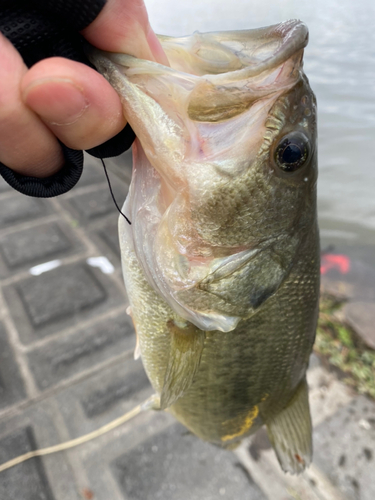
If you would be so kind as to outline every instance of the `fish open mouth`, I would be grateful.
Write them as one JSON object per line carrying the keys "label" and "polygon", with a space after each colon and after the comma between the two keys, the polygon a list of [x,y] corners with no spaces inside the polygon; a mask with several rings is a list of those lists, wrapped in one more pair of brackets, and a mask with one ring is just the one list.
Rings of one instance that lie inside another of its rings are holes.
{"label": "fish open mouth", "polygon": [[[201,201],[210,198],[210,192],[220,192],[234,180],[248,171],[264,141],[265,125],[269,111],[279,97],[293,87],[301,78],[303,50],[309,40],[306,26],[297,19],[261,29],[211,33],[196,33],[187,38],[159,37],[170,63],[170,67],[124,55],[94,51],[91,60],[117,91],[121,98],[125,114],[138,138],[134,150],[134,167],[131,187],[125,210],[132,221],[132,226],[126,230],[148,282],[166,301],[177,314],[204,330],[233,330],[248,304],[242,305],[216,283],[209,282],[214,273],[218,281],[225,282],[229,273],[252,273],[262,258],[265,263],[267,252],[258,252],[257,242],[244,238],[244,231],[238,230],[239,241],[219,241],[226,230],[225,225],[216,219],[208,222],[210,202],[203,207],[206,212],[204,222],[200,225]],[[254,303],[271,292],[258,291],[248,295]],[[283,268],[274,272],[276,284],[283,280]],[[210,230],[202,229],[204,223]],[[211,208],[215,212],[214,200]]]}
{"label": "fish open mouth", "polygon": [[[298,20],[291,20],[279,24],[257,29],[221,32],[203,33],[197,32],[190,36],[178,38],[158,35],[170,63],[170,68],[148,61],[143,61],[124,54],[106,53],[94,49],[91,55],[91,59],[99,70],[121,94],[121,85],[115,72],[121,65],[122,71],[127,67],[126,74],[135,81],[137,75],[149,73],[167,75],[171,78],[178,77],[181,82],[186,74],[185,88],[189,88],[189,81],[194,82],[189,94],[187,105],[189,118],[196,121],[215,122],[231,118],[249,108],[254,102],[267,95],[289,85],[298,76],[304,48],[308,42],[308,30],[306,25]],[[130,116],[130,120],[137,134],[137,123],[133,123]],[[152,94],[152,82],[148,80],[148,84]],[[124,108],[128,117],[131,110]]]}
{"label": "fish open mouth", "polygon": [[[180,38],[160,37],[160,40],[170,62],[172,68],[191,74],[205,77],[195,87],[190,96],[188,107],[188,114],[191,119],[197,121],[213,122],[228,119],[245,110],[257,100],[281,88],[299,69],[304,48],[308,42],[308,31],[305,24],[297,20],[292,20],[287,22],[259,29],[205,34],[196,33],[192,36]],[[247,85],[251,78],[252,86]]]}
{"label": "fish open mouth", "polygon": [[[305,24],[298,20],[290,20],[279,24],[257,29],[207,33],[203,34],[196,32],[193,36],[177,38],[164,36],[159,36],[160,41],[172,67],[198,76],[207,75],[213,75],[209,78],[213,83],[228,82],[228,76],[232,82],[255,76],[279,66],[305,47],[308,42],[308,30]],[[231,72],[224,79],[218,75]],[[189,57],[185,56],[189,51]]]}

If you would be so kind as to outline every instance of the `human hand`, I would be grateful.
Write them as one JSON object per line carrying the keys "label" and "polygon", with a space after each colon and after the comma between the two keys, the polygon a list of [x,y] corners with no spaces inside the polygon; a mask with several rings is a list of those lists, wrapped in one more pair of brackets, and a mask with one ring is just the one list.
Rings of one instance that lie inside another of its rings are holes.
{"label": "human hand", "polygon": [[[0,33],[0,161],[18,174],[41,178],[48,177],[57,172],[65,162],[58,139],[68,147],[79,150],[91,148],[101,144],[121,131],[126,123],[118,95],[105,79],[97,72],[84,64],[59,57],[44,59],[28,69],[18,52],[8,40]],[[128,53],[140,58],[152,60],[168,65],[166,57],[150,25],[143,0],[108,0],[95,20],[81,34],[93,45],[103,50]]]}

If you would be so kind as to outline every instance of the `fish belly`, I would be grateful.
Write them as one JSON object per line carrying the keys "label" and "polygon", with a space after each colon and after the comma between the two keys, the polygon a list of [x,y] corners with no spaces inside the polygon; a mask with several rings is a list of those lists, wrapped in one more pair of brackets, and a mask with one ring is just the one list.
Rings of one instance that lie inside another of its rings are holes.
{"label": "fish belly", "polygon": [[[229,332],[205,331],[204,345],[198,370],[190,387],[169,409],[174,416],[195,434],[204,440],[226,447],[232,447],[246,436],[256,431],[261,425],[270,421],[286,408],[304,379],[315,335],[319,286],[319,250],[318,231],[315,225],[301,246],[299,256],[286,280],[274,295],[252,316],[241,321],[235,330]],[[126,222],[120,220],[120,240],[122,251],[124,276],[144,367],[157,394],[162,392],[171,344],[170,321],[183,321],[148,284],[134,250]]]}

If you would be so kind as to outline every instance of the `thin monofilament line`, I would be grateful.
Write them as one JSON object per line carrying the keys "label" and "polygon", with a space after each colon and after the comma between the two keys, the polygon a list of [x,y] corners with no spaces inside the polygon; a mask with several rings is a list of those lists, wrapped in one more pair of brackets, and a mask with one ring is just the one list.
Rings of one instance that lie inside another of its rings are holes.
{"label": "thin monofilament line", "polygon": [[103,165],[110,192],[114,203],[116,207],[119,212],[126,220],[129,224],[130,226],[131,224],[131,222],[121,210],[118,205],[114,196],[114,193],[113,193],[110,181],[105,164],[103,159],[101,157],[100,159]]}
{"label": "thin monofilament line", "polygon": [[74,439],[52,446],[40,449],[29,451],[29,452],[14,458],[0,465],[0,473],[12,467],[32,458],[46,455],[73,448],[98,437],[116,428],[125,423],[143,411],[151,409],[154,401],[153,395],[151,397],[125,414],[94,431]]}

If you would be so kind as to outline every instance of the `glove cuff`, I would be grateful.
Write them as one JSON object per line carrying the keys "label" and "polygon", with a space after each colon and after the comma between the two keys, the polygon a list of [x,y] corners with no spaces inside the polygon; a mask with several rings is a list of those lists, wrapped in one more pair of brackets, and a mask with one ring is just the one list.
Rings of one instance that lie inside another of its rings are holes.
{"label": "glove cuff", "polygon": [[39,178],[21,175],[15,172],[0,162],[0,173],[6,182],[13,188],[23,194],[34,197],[46,198],[54,197],[66,193],[76,185],[81,176],[83,168],[83,152],[70,149],[61,143],[65,160],[64,166],[55,174],[46,178]]}

